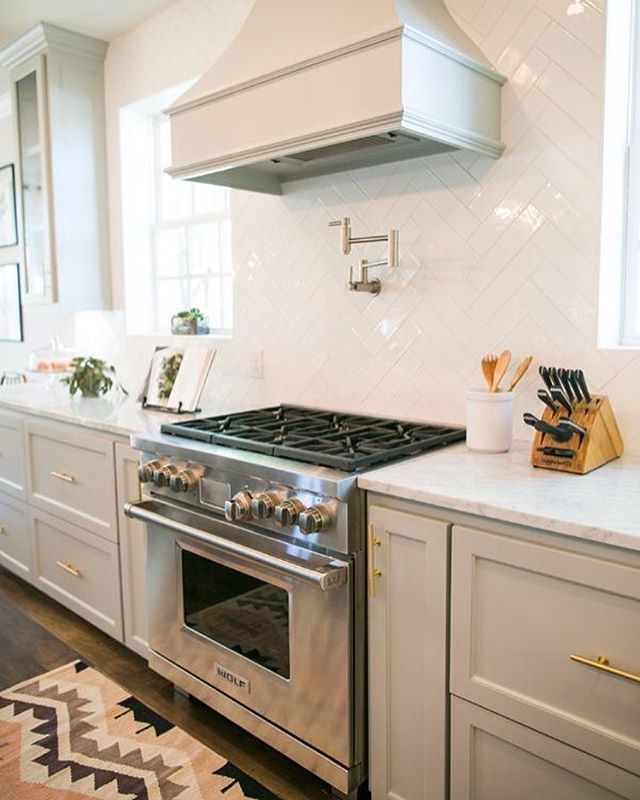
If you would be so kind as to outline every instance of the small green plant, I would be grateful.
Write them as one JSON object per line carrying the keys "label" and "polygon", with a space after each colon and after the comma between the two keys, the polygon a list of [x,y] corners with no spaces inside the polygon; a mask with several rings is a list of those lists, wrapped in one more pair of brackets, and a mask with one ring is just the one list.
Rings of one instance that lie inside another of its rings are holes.
{"label": "small green plant", "polygon": [[[69,386],[69,393],[74,396],[79,390],[83,397],[97,397],[101,394],[105,394],[112,388],[115,375],[115,368],[104,360],[92,357],[76,357],[71,360],[73,373],[61,379],[61,382]],[[128,394],[123,386],[119,386],[124,393]]]}
{"label": "small green plant", "polygon": [[170,396],[178,373],[183,359],[183,354],[179,352],[162,359],[160,373],[158,380],[158,397],[162,400],[167,400]]}
{"label": "small green plant", "polygon": [[200,321],[204,321],[206,318],[204,313],[198,308],[194,308],[187,310],[180,311],[174,316],[184,319],[194,319]]}

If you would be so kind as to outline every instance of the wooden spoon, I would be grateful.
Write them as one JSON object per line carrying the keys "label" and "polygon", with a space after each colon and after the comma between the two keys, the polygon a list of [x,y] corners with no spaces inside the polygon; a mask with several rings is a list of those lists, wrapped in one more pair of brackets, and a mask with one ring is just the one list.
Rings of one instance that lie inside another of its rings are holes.
{"label": "wooden spoon", "polygon": [[492,391],[492,386],[495,369],[498,359],[496,355],[485,355],[481,360],[482,373],[485,380],[490,391]]}
{"label": "wooden spoon", "polygon": [[520,361],[515,370],[508,388],[509,393],[513,390],[526,373],[533,359],[533,355],[530,355],[525,357]]}
{"label": "wooden spoon", "polygon": [[491,387],[491,392],[498,392],[500,382],[509,366],[511,359],[511,352],[508,350],[504,350],[500,355],[496,364]]}

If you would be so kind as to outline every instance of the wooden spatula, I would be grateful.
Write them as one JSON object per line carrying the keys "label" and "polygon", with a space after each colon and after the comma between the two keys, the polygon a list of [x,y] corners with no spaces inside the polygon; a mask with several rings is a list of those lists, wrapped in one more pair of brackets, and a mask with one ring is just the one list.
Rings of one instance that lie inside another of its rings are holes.
{"label": "wooden spatula", "polygon": [[483,376],[490,391],[492,391],[492,386],[495,369],[498,359],[496,355],[491,354],[484,356],[481,360],[481,365]]}
{"label": "wooden spatula", "polygon": [[499,384],[508,368],[511,360],[511,352],[508,350],[504,350],[500,355],[496,364],[491,387],[491,392],[497,392],[499,388]]}
{"label": "wooden spatula", "polygon": [[530,355],[525,357],[520,361],[515,370],[508,388],[509,393],[513,390],[525,374],[527,371],[534,357]]}

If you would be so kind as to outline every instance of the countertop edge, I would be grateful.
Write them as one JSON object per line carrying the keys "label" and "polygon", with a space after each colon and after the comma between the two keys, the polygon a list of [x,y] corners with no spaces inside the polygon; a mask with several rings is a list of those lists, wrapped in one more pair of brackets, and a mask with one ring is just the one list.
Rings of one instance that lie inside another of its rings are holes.
{"label": "countertop edge", "polygon": [[358,480],[358,486],[368,491],[399,499],[412,501],[421,504],[427,504],[441,509],[467,513],[474,516],[520,525],[531,528],[631,550],[640,551],[640,530],[638,535],[628,534],[624,532],[595,526],[586,526],[582,524],[528,512],[523,512],[513,508],[457,498],[424,490],[417,493],[416,490],[362,476]]}

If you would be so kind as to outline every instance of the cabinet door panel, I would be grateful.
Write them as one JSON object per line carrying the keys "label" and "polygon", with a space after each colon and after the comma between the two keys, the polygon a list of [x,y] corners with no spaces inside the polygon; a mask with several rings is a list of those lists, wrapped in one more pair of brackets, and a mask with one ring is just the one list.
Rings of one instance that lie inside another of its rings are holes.
{"label": "cabinet door panel", "polygon": [[452,584],[451,692],[521,722],[640,775],[640,684],[569,659],[572,654],[595,659],[606,655],[614,666],[640,675],[640,565],[631,553],[628,564],[616,563],[590,555],[566,549],[456,526],[453,530]]}
{"label": "cabinet door panel", "polygon": [[25,422],[25,433],[27,449],[30,501],[33,506],[57,515],[112,541],[117,542],[116,498],[113,447],[113,442],[101,436],[76,430],[53,422]]}
{"label": "cabinet door panel", "polygon": [[12,412],[3,410],[0,414],[0,489],[6,493],[26,500],[26,491],[24,477],[24,451],[22,425],[22,419],[19,415]]}
{"label": "cabinet door panel", "polygon": [[19,500],[5,496],[0,493],[0,563],[8,569],[26,580],[32,580],[32,564],[31,537],[28,507]]}
{"label": "cabinet door panel", "polygon": [[580,751],[470,703],[453,697],[451,713],[451,800],[542,800],[636,800],[640,795],[640,778]]}
{"label": "cabinet door panel", "polygon": [[441,800],[445,797],[447,720],[446,705],[446,642],[448,525],[428,518],[373,506],[369,510],[370,534],[381,544],[371,547],[376,567],[383,574],[374,578],[375,594],[369,598],[370,750],[370,786],[374,800]]}
{"label": "cabinet door panel", "polygon": [[117,545],[91,533],[38,510],[32,510],[34,548],[34,577],[36,585],[45,592],[98,627],[121,641],[122,637],[122,614],[118,550]]}
{"label": "cabinet door panel", "polygon": [[126,517],[123,511],[124,503],[140,500],[140,486],[137,474],[138,454],[134,449],[119,442],[116,446],[116,465],[118,508],[120,532],[120,543],[125,644],[146,658],[148,654],[145,570],[146,564],[146,526],[142,522]]}

